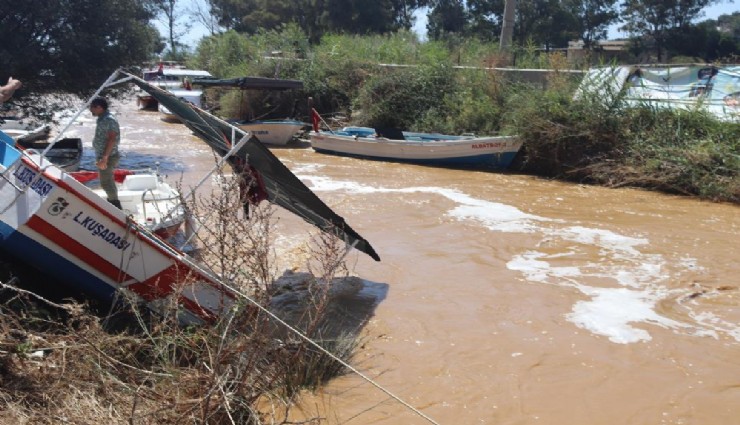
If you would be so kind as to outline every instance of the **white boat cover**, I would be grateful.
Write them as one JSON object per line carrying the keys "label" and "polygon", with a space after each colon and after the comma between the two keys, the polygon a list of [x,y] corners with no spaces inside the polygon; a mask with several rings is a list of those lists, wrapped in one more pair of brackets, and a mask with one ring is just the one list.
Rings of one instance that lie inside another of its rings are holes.
{"label": "white boat cover", "polygon": [[689,66],[630,66],[603,67],[591,69],[583,79],[576,93],[576,97],[585,96],[593,96],[610,103],[622,98],[629,106],[645,106],[655,108],[684,109],[690,110],[703,109],[720,120],[731,122],[740,122],[740,65],[730,65],[722,67],[693,65]]}

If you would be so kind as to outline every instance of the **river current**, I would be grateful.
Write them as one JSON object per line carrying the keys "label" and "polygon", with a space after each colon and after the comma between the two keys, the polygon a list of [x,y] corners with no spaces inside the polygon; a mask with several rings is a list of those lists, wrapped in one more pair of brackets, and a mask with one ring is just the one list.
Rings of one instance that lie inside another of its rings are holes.
{"label": "river current", "polygon": [[[317,154],[306,143],[271,150],[322,199],[373,245],[382,259],[381,263],[354,251],[347,258],[352,274],[362,279],[365,287],[345,302],[372,305],[372,314],[362,331],[363,344],[352,364],[376,383],[440,424],[550,424],[575,425],[734,424],[740,421],[740,220],[739,207],[631,189],[612,189],[551,181],[526,175],[437,168],[361,160]],[[112,103],[122,128],[122,168],[159,165],[169,177],[193,184],[215,164],[209,148],[180,124],[161,121],[157,113],[137,110],[134,101]],[[431,422],[358,376],[351,373],[330,383],[319,395],[307,395],[294,420],[320,416],[332,424],[423,424]],[[314,231],[308,224],[286,212],[278,212],[277,267],[302,269],[301,257],[291,255]],[[82,165],[92,166],[91,139],[95,121],[87,111],[65,136],[82,138],[87,151]]]}

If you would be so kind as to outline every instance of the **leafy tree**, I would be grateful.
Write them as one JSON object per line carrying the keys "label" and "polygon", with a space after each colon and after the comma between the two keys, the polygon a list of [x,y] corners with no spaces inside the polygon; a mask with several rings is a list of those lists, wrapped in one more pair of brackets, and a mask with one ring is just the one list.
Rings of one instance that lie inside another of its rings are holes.
{"label": "leafy tree", "polygon": [[522,46],[532,43],[543,46],[547,49],[554,47],[566,47],[568,41],[576,36],[574,30],[577,26],[574,17],[559,0],[533,0],[525,2],[518,2],[516,14],[514,37],[518,44]]}
{"label": "leafy tree", "polygon": [[222,28],[219,24],[218,17],[213,14],[208,0],[194,0],[192,6],[189,10],[189,15],[203,25],[208,31],[210,35],[215,35],[220,32]]}
{"label": "leafy tree", "polygon": [[624,0],[621,17],[625,24],[622,29],[634,35],[647,38],[653,41],[658,61],[663,60],[663,52],[671,33],[683,29],[687,29],[691,23],[699,17],[703,9],[717,0]]}
{"label": "leafy tree", "polygon": [[152,0],[154,9],[157,13],[167,29],[167,38],[170,48],[170,56],[176,60],[182,58],[178,52],[183,45],[179,41],[183,35],[187,33],[190,29],[191,25],[188,21],[183,22],[183,18],[185,14],[181,7],[181,2],[178,0]]}
{"label": "leafy tree", "polygon": [[430,6],[433,2],[433,0],[391,0],[391,2],[393,13],[394,21],[397,27],[406,29],[410,29],[413,25],[414,21],[414,12],[420,8]]}
{"label": "leafy tree", "polygon": [[209,0],[213,14],[218,17],[219,24],[228,29],[233,29],[239,32],[254,34],[261,30],[269,30],[278,29],[283,25],[290,23],[297,23],[313,42],[318,42],[324,33],[379,34],[391,32],[398,29],[411,27],[415,10],[426,5],[429,0],[377,0],[373,1],[361,0]]}
{"label": "leafy tree", "polygon": [[501,32],[504,9],[504,0],[468,0],[469,26],[469,30],[470,34],[484,40],[497,40]]}
{"label": "leafy tree", "polygon": [[718,30],[728,35],[733,38],[736,42],[740,43],[740,12],[735,12],[730,15],[724,14],[719,16],[717,20]]}
{"label": "leafy tree", "polygon": [[578,33],[586,48],[590,48],[595,41],[606,38],[609,26],[617,20],[619,16],[616,6],[617,0],[565,0],[564,4],[566,8],[574,18],[575,29]]}
{"label": "leafy tree", "polygon": [[243,17],[248,15],[252,11],[256,9],[257,4],[257,0],[208,0],[211,7],[211,12],[218,20],[219,24],[228,30],[232,29],[239,32],[247,32],[248,28],[243,21]]}
{"label": "leafy tree", "polygon": [[158,47],[159,33],[148,23],[153,16],[151,6],[143,0],[26,0],[22,1],[0,0],[0,9],[4,11],[0,19],[0,58],[0,80],[6,80],[10,75],[23,81],[25,93],[39,94],[64,91],[79,94],[89,95],[90,90],[97,87],[118,67],[135,66],[149,59]]}
{"label": "leafy tree", "polygon": [[[677,30],[672,31],[666,45],[669,55],[693,58],[708,62],[730,57],[740,53],[740,38],[735,38],[729,28],[725,27],[718,23],[719,20],[707,20],[691,26]],[[740,19],[736,22],[740,23]]]}
{"label": "leafy tree", "polygon": [[468,13],[463,0],[436,0],[434,5],[429,14],[427,28],[429,39],[440,39],[444,37],[448,34],[455,34],[464,35],[466,24],[468,20]]}

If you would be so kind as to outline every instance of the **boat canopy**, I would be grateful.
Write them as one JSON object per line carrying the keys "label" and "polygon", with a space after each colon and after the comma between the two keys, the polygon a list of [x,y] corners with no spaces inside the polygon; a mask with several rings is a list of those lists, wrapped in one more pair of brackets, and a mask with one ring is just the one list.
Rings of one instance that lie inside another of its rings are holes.
{"label": "boat canopy", "polygon": [[242,89],[280,90],[303,89],[303,82],[299,80],[279,79],[260,77],[240,77],[229,79],[201,78],[194,79],[192,82],[193,85],[199,85],[205,87],[230,87]]}
{"label": "boat canopy", "polygon": [[[368,241],[356,232],[338,215],[320,199],[256,138],[253,137],[233,155],[229,157],[228,161],[237,175],[243,176],[246,188],[245,207],[250,203],[257,204],[263,200],[267,200],[288,210],[325,232],[332,234],[341,239],[347,244],[367,254],[378,262],[380,258]],[[171,93],[149,84],[140,78],[127,74],[137,86],[156,98],[158,102],[180,118],[183,123],[223,158],[245,133],[194,105],[183,102]]]}

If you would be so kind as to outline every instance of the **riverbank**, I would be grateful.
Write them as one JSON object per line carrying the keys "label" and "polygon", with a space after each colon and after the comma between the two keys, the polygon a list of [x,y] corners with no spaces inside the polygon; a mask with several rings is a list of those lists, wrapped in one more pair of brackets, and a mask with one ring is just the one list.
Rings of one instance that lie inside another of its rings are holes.
{"label": "riverbank", "polygon": [[[229,118],[251,118],[239,115],[247,111],[255,117],[296,117],[310,123],[306,98],[312,98],[314,107],[322,116],[340,118],[344,124],[446,134],[517,135],[524,139],[524,147],[518,162],[511,170],[548,178],[613,187],[635,187],[723,202],[740,203],[740,122],[721,122],[700,111],[672,111],[630,106],[616,95],[614,102],[605,102],[602,95],[575,97],[583,73],[571,69],[564,55],[557,53],[543,54],[533,51],[519,52],[518,63],[524,70],[506,70],[498,66],[504,59],[492,45],[470,41],[454,48],[433,43],[419,44],[400,36],[378,37],[336,36],[317,45],[307,46],[300,59],[287,53],[280,60],[256,56],[253,61],[232,63],[227,58],[240,58],[239,49],[260,48],[274,42],[261,35],[224,34],[210,39],[210,48],[198,51],[191,60],[191,67],[210,70],[213,74],[226,78],[246,75],[298,79],[304,82],[304,89],[277,94],[226,92],[212,91],[213,100],[220,105],[219,114]],[[282,42],[288,45],[302,45],[296,34],[285,31]],[[733,93],[733,88],[723,87],[723,92]]]}

